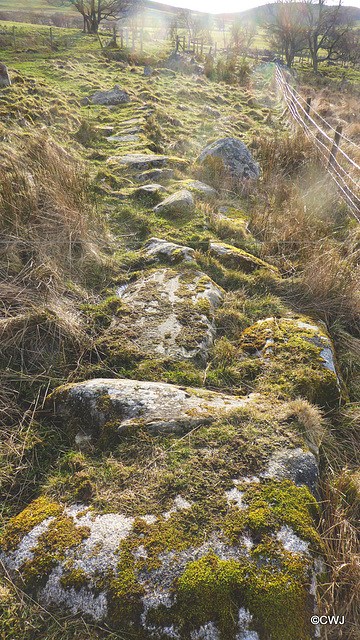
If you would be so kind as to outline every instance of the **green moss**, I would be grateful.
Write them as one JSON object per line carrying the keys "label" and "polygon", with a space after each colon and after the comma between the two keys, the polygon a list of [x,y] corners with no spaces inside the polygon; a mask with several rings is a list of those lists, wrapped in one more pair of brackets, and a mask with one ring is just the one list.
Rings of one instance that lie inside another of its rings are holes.
{"label": "green moss", "polygon": [[[246,329],[243,333],[240,340],[240,347],[245,354],[250,353],[257,357],[261,354],[262,371],[257,383],[257,388],[262,391],[276,393],[283,398],[294,398],[300,395],[304,396],[311,402],[324,406],[338,401],[340,397],[346,393],[344,387],[339,388],[339,381],[336,373],[327,367],[322,355],[324,348],[331,348],[331,344],[327,335],[323,329],[314,325],[313,321],[305,317],[297,318],[268,318]],[[299,326],[300,320],[304,326]]]}
{"label": "green moss", "polygon": [[67,590],[74,588],[76,592],[80,591],[82,587],[86,587],[89,583],[90,579],[83,570],[79,566],[75,567],[73,563],[68,563],[70,564],[64,566],[63,574],[60,579],[60,583],[63,588]]}
{"label": "green moss", "polygon": [[258,485],[256,484],[245,490],[242,500],[247,509],[241,510],[233,510],[225,520],[224,531],[232,541],[236,541],[241,533],[249,529],[256,535],[263,535],[264,533],[275,532],[285,525],[291,528],[300,538],[311,542],[314,549],[319,551],[322,547],[320,536],[314,527],[319,514],[317,502],[305,486],[298,487],[290,480],[279,481],[273,480],[267,480]]}
{"label": "green moss", "polygon": [[199,627],[210,620],[216,621],[220,631],[221,637],[229,639],[235,637],[237,611],[239,603],[244,600],[244,591],[247,575],[246,568],[234,560],[219,560],[215,554],[211,553],[199,560],[189,563],[176,584],[180,617],[183,629],[187,631],[193,628]]}
{"label": "green moss", "polygon": [[143,610],[141,599],[145,591],[143,586],[137,581],[136,561],[132,552],[132,545],[126,541],[122,545],[117,566],[117,570],[116,575],[112,575],[108,581],[107,592],[109,612],[108,615],[109,622],[117,628],[124,630],[133,631],[135,624],[141,636],[140,616]]}
{"label": "green moss", "polygon": [[28,533],[37,525],[47,518],[52,517],[60,517],[64,509],[59,504],[52,501],[45,497],[41,496],[32,503],[18,515],[11,519],[4,533],[1,538],[1,545],[4,551],[12,551],[16,549],[24,536]]}
{"label": "green moss", "polygon": [[65,515],[60,515],[53,520],[49,525],[46,531],[39,536],[36,547],[33,550],[33,555],[32,559],[24,562],[20,569],[23,577],[25,586],[30,590],[37,589],[45,584],[51,571],[60,561],[64,559],[68,549],[78,545],[91,534],[89,527],[80,527],[76,526],[72,518]]}

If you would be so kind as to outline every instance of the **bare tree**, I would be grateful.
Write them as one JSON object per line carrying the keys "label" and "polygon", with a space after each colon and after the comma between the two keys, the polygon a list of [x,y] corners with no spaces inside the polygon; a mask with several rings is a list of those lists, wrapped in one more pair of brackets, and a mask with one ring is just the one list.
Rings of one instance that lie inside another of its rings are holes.
{"label": "bare tree", "polygon": [[[320,0],[315,4],[310,0],[303,4],[304,14],[304,26],[308,49],[311,59],[314,72],[317,73],[319,61],[330,60],[337,56],[337,49],[346,34],[351,28],[351,22],[346,13],[341,5],[341,0],[337,6],[333,7],[327,7],[324,0]],[[322,55],[321,51],[326,51]]]}
{"label": "bare tree", "polygon": [[139,0],[47,0],[48,3],[56,6],[65,5],[70,5],[79,12],[83,19],[83,32],[97,34],[100,23],[104,20],[111,18],[118,18],[123,17],[135,9],[139,4]]}
{"label": "bare tree", "polygon": [[255,28],[253,24],[249,23],[238,22],[234,22],[231,28],[231,38],[233,46],[234,52],[237,54],[241,54],[244,60],[253,42],[255,35]]}
{"label": "bare tree", "polygon": [[268,40],[272,50],[277,54],[284,55],[288,67],[291,68],[294,61],[295,56],[300,55],[303,51],[307,44],[303,18],[302,5],[291,0],[270,5],[268,5],[268,17],[265,26]]}

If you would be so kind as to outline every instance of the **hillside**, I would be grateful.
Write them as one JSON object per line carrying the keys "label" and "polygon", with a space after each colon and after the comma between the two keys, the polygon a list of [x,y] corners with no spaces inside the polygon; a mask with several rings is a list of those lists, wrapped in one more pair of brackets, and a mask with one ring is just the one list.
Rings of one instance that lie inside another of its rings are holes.
{"label": "hillside", "polygon": [[[344,623],[326,625],[327,640],[358,638],[360,629],[359,554],[359,460],[360,370],[359,227],[331,180],[317,148],[291,120],[276,92],[273,65],[258,65],[250,59],[178,55],[146,43],[142,53],[100,48],[98,38],[60,29],[51,43],[47,28],[19,27],[18,46],[4,50],[0,61],[8,67],[11,83],[0,91],[0,235],[0,366],[0,473],[2,506],[0,540],[0,636],[6,640],[86,640],[92,638],[160,640],[311,640],[321,631],[313,615],[344,615]],[[319,78],[299,69],[297,88],[334,127],[340,121],[349,143],[359,139],[359,98],[356,93],[357,71],[331,67]]]}

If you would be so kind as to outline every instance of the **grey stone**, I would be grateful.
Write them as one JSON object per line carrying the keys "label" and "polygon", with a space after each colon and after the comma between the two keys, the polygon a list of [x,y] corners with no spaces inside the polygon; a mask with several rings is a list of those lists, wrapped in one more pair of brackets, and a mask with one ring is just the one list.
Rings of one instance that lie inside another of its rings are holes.
{"label": "grey stone", "polygon": [[118,135],[107,137],[107,140],[111,142],[134,142],[138,140],[139,139],[139,135],[135,134],[126,134],[122,135]]}
{"label": "grey stone", "polygon": [[90,97],[92,104],[96,105],[100,105],[111,106],[130,102],[130,95],[117,84],[112,90],[106,91],[98,91]]}
{"label": "grey stone", "polygon": [[155,260],[162,259],[166,259],[173,263],[194,261],[194,249],[161,239],[153,237],[146,242],[142,251],[145,257]]}
{"label": "grey stone", "polygon": [[110,419],[117,420],[120,435],[123,430],[131,425],[140,423],[146,426],[151,434],[165,433],[174,433],[181,436],[197,426],[211,423],[220,412],[227,412],[250,405],[255,401],[256,396],[240,397],[163,383],[121,379],[95,379],[80,383],[64,385],[56,389],[48,398],[47,403],[54,408],[55,415],[66,421],[75,417],[81,437],[92,435],[96,437],[104,424]]}
{"label": "grey stone", "polygon": [[319,475],[318,465],[315,456],[309,451],[305,451],[299,447],[294,449],[286,449],[273,453],[268,463],[267,469],[263,472],[262,477],[269,477],[278,480],[288,479],[293,481],[297,486],[306,485],[313,495],[317,496],[317,486]]}
{"label": "grey stone", "polygon": [[4,87],[12,85],[11,84],[11,83],[7,68],[4,64],[0,63],[0,87]]}
{"label": "grey stone", "polygon": [[229,175],[241,181],[251,179],[257,179],[260,175],[260,170],[259,166],[254,160],[251,154],[243,142],[235,138],[223,138],[210,144],[202,151],[196,161],[202,165],[208,163],[210,159],[220,160],[223,164],[225,170]]}
{"label": "grey stone", "polygon": [[152,76],[154,70],[153,69],[151,66],[145,66],[143,75],[146,77],[148,77]]}
{"label": "grey stone", "polygon": [[166,189],[161,185],[155,183],[153,184],[149,184],[141,186],[135,189],[132,193],[132,197],[139,200],[145,200],[149,201],[153,203],[160,202],[163,193],[166,193]]}
{"label": "grey stone", "polygon": [[212,187],[200,181],[194,180],[186,180],[182,182],[183,187],[190,191],[195,195],[205,197],[211,198],[216,197],[217,191]]}
{"label": "grey stone", "polygon": [[154,213],[162,213],[180,216],[184,214],[190,213],[194,208],[194,200],[192,194],[187,189],[183,189],[175,193],[170,196],[157,205],[154,209]]}

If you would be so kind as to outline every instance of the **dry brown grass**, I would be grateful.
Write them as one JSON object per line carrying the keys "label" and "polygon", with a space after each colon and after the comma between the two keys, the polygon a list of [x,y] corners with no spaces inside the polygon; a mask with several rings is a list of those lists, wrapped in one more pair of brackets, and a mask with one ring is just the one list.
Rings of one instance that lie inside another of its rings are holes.
{"label": "dry brown grass", "polygon": [[320,610],[320,615],[331,615],[344,616],[345,621],[344,625],[324,627],[324,639],[329,640],[358,640],[360,631],[360,546],[359,531],[360,501],[360,486],[358,478],[347,471],[343,471],[332,480],[327,479],[323,484],[322,491],[323,502],[320,529],[324,547],[327,573],[327,578],[321,587]]}

